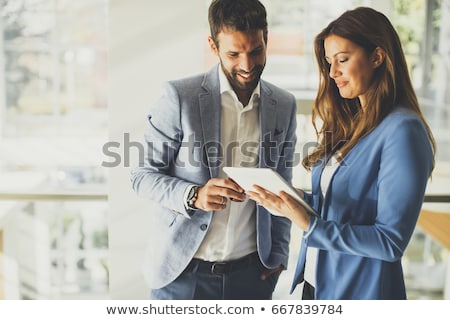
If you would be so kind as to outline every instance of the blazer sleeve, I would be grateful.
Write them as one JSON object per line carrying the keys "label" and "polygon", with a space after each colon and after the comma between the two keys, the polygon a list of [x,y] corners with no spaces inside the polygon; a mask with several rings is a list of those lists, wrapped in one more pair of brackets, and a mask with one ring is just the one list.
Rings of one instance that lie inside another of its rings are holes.
{"label": "blazer sleeve", "polygon": [[[308,245],[322,249],[344,253],[369,257],[389,261],[395,261],[401,258],[414,230],[423,201],[426,185],[433,167],[433,155],[427,133],[422,123],[419,119],[411,117],[398,123],[382,133],[384,141],[380,153],[380,164],[376,183],[378,194],[373,205],[376,211],[375,222],[367,225],[353,225],[349,223],[343,224],[334,221],[318,220],[315,228],[308,239]],[[346,208],[356,214],[364,215],[357,207]],[[354,167],[350,170],[369,170],[367,169]]]}
{"label": "blazer sleeve", "polygon": [[175,87],[168,83],[163,86],[163,94],[151,108],[147,118],[143,144],[144,150],[144,156],[139,158],[139,165],[131,171],[131,179],[132,187],[139,196],[151,199],[163,206],[171,209],[176,212],[181,213],[189,217],[183,201],[183,196],[186,189],[191,183],[170,175],[174,163],[183,138],[180,113],[181,114],[179,97]]}

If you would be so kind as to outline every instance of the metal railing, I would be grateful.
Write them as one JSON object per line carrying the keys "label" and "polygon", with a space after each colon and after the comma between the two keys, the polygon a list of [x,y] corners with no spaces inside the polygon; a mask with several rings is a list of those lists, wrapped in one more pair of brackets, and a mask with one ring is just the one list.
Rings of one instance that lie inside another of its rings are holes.
{"label": "metal railing", "polygon": [[0,192],[0,200],[15,201],[104,201],[108,200],[108,194],[104,191],[99,191],[77,192],[41,192],[31,191],[29,192]]}
{"label": "metal railing", "polygon": [[442,194],[440,195],[425,195],[424,200],[425,203],[450,203],[450,195],[446,194]]}
{"label": "metal railing", "polygon": [[[52,202],[59,206],[63,206],[65,202],[105,202],[109,199],[105,188],[87,188],[83,190],[64,190],[58,191],[54,189],[48,189],[44,188],[40,190],[18,191],[6,191],[0,192],[0,201],[15,203]],[[64,262],[62,252],[56,253],[50,253],[50,256],[55,257],[58,261],[54,276],[54,282],[49,286],[53,287],[43,293],[37,293],[36,288],[32,288],[22,283],[10,282],[9,285],[17,286],[17,290],[21,297],[28,297],[28,299],[62,299],[69,298],[75,294],[62,291],[63,280],[62,279]],[[107,291],[101,292],[96,289],[96,291],[86,291],[80,292],[80,297],[89,298],[103,298],[107,296]],[[63,227],[63,216],[58,214],[55,220],[59,229]],[[105,249],[98,249],[93,252],[101,258],[108,256],[107,251],[101,252]],[[0,287],[0,299],[4,299],[4,288]],[[0,281],[2,277],[2,271],[0,267]],[[58,235],[62,234],[62,229],[58,231]],[[9,214],[14,214],[14,210],[9,212]],[[2,248],[0,248],[0,256],[2,253]],[[56,251],[61,249],[50,249]],[[6,211],[6,217],[8,215],[8,211]],[[7,281],[3,284],[8,285]],[[91,248],[87,251],[93,251]],[[88,257],[88,253],[84,253]]]}

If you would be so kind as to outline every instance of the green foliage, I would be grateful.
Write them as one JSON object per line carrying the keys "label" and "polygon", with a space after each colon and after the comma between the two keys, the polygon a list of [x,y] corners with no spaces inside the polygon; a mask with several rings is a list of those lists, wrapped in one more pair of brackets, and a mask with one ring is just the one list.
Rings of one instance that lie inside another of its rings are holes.
{"label": "green foliage", "polygon": [[405,51],[407,55],[418,55],[420,46],[424,33],[425,28],[426,0],[397,0],[393,2],[393,24],[397,31]]}
{"label": "green foliage", "polygon": [[98,230],[93,233],[93,244],[95,248],[108,248],[108,231],[106,228],[102,230]]}

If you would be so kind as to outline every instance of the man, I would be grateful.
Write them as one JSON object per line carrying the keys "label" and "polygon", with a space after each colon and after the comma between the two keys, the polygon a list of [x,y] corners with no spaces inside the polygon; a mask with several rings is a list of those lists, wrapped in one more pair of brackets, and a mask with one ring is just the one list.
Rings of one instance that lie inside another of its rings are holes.
{"label": "man", "polygon": [[296,103],[292,95],[260,79],[266,62],[267,29],[266,10],[258,0],[213,0],[209,9],[210,36],[208,40],[212,50],[221,62],[205,74],[166,83],[163,95],[150,111],[145,137],[147,148],[145,163],[132,172],[132,185],[137,193],[158,203],[158,209],[154,213],[154,229],[158,232],[152,232],[144,271],[154,299],[271,299],[279,274],[287,266],[290,235],[290,223],[287,219],[274,216],[247,198],[243,189],[227,177],[221,169],[225,166],[270,167],[279,172],[287,181],[291,181],[293,156],[296,139]]}

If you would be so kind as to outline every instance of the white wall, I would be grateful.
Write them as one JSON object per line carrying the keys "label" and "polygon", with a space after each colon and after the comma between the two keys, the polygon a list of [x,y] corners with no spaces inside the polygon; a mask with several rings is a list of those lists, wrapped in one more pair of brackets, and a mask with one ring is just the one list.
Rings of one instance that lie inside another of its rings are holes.
{"label": "white wall", "polygon": [[[204,49],[207,42],[207,0],[170,0],[160,1],[138,0],[110,0],[110,68],[109,75],[110,141],[120,142],[122,148],[113,150],[119,152],[123,158],[124,152],[123,148],[124,134],[129,133],[132,141],[142,141],[144,124],[148,108],[158,95],[161,82],[204,71]],[[124,167],[124,161],[117,167],[110,169],[109,209],[110,291],[112,299],[149,299],[149,292],[144,283],[140,268],[150,223],[148,211],[152,209],[149,201],[137,197],[130,187],[130,167]],[[137,163],[137,148],[131,149],[131,165]],[[111,158],[105,157],[105,161],[112,162]]]}

